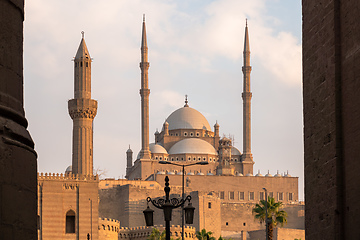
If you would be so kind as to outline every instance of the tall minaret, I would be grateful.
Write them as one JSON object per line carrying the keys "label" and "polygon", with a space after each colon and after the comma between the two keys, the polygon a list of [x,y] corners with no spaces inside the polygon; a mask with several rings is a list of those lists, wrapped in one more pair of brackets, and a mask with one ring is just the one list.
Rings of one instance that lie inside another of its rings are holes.
{"label": "tall minaret", "polygon": [[141,135],[142,139],[142,148],[140,152],[140,159],[151,159],[149,148],[149,98],[150,90],[148,87],[148,71],[149,67],[148,56],[148,51],[146,35],[145,16],[144,14],[143,19],[142,33],[141,54],[141,60],[140,64],[141,72],[141,87],[140,91],[141,99],[141,123],[142,131]]}
{"label": "tall minaret", "polygon": [[250,75],[251,71],[250,60],[250,52],[249,39],[247,21],[246,19],[245,35],[244,44],[243,58],[243,62],[244,66],[242,67],[243,75],[243,81],[244,81],[242,97],[243,99],[243,152],[242,156],[243,168],[243,174],[253,173],[253,164],[254,164],[252,155],[251,150],[251,101],[252,95],[250,87]]}
{"label": "tall minaret", "polygon": [[84,39],[84,32],[82,32],[82,38],[78,50],[74,59],[74,99],[68,100],[68,107],[69,113],[73,121],[73,140],[72,163],[72,173],[82,175],[93,175],[93,120],[97,112],[97,101],[92,99],[91,98],[91,58]]}

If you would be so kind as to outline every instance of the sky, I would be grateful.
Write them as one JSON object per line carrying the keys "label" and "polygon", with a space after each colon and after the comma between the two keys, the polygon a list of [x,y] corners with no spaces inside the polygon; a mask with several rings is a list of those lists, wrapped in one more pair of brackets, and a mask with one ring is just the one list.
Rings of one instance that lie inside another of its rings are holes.
{"label": "sky", "polygon": [[265,175],[269,170],[271,174],[288,172],[293,176],[299,177],[299,199],[304,200],[302,95],[301,50],[301,1],[277,0],[129,0],[55,0],[26,0],[24,30],[24,69],[25,109],[30,131],[38,156],[38,172],[63,173],[71,163],[72,143],[72,121],[68,113],[67,101],[73,98],[73,60],[81,40],[81,31],[85,31],[85,40],[92,59],[92,98],[98,101],[98,112],[94,122],[94,168],[106,171],[104,177],[123,178],[126,170],[126,151],[130,145],[135,157],[140,149],[140,58],[142,15],[146,14],[146,22],[149,52],[150,124],[150,143],[154,141],[154,132],[161,129],[164,121],[172,112],[184,105],[184,96],[188,94],[189,106],[201,112],[212,126],[218,121],[222,136],[234,137],[233,145],[242,151],[242,74],[245,19],[248,19],[251,55],[252,127],[252,152],[255,163],[254,173],[260,172]]}

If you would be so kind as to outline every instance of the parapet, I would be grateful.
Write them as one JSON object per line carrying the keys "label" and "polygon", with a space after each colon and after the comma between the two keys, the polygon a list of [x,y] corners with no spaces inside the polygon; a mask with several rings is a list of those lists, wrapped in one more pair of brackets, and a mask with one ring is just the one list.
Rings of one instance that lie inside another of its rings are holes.
{"label": "parapet", "polygon": [[115,232],[118,233],[120,229],[120,221],[115,219],[105,218],[99,218],[99,225],[98,229],[101,231]]}
{"label": "parapet", "polygon": [[[119,239],[128,239],[135,238],[141,240],[146,240],[151,233],[154,228],[159,230],[161,232],[165,231],[165,227],[162,225],[156,225],[151,227],[145,226],[141,226],[129,228],[125,227],[121,227],[119,233]],[[184,238],[189,240],[195,238],[196,236],[196,229],[193,227],[189,226],[185,226]],[[170,229],[170,234],[174,239],[176,238],[180,238],[182,234],[182,229],[180,225],[172,225]]]}
{"label": "parapet", "polygon": [[52,173],[38,173],[38,180],[77,180],[82,181],[87,180],[87,181],[91,180],[94,181],[98,181],[98,176],[96,175],[84,175],[74,174]]}

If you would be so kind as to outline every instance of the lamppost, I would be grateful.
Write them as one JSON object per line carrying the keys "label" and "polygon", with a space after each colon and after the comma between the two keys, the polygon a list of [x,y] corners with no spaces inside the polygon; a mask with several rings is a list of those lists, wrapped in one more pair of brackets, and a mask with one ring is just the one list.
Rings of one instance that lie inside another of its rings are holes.
{"label": "lamppost", "polygon": [[[181,166],[182,168],[182,199],[184,200],[184,185],[185,167],[186,167],[194,165],[206,165],[209,163],[205,161],[204,161],[188,164],[179,164],[167,161],[159,161],[160,164],[168,164],[172,165]],[[182,230],[181,237],[182,235],[182,240],[184,240],[184,225],[185,227],[184,218],[184,206],[182,206]]]}
{"label": "lamppost", "polygon": [[268,204],[267,189],[265,188],[262,189],[265,191],[265,204],[266,202],[265,209],[265,216],[266,232],[266,240],[270,240],[267,238],[269,237],[268,234]]}
{"label": "lamppost", "polygon": [[[156,208],[163,209],[165,221],[166,240],[170,240],[170,225],[172,210],[173,209],[180,207],[184,205],[186,201],[189,201],[189,205],[184,208],[185,212],[186,224],[192,224],[193,222],[194,210],[196,209],[190,204],[191,197],[189,194],[184,200],[183,198],[179,199],[175,198],[170,199],[170,194],[169,179],[167,175],[165,178],[165,185],[164,189],[165,193],[165,199],[154,200],[149,197],[147,199],[147,203],[151,202]],[[153,226],[153,214],[154,210],[150,209],[148,205],[147,207],[143,212],[145,217],[146,225],[149,226]]]}

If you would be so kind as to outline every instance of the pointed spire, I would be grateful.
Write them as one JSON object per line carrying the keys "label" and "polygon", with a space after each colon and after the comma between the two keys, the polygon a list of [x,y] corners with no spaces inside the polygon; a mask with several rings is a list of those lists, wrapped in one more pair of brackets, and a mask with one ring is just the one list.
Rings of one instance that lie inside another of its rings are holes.
{"label": "pointed spire", "polygon": [[142,40],[141,47],[143,48],[147,48],[147,44],[146,31],[145,18],[145,14],[143,14],[143,20],[142,35]]}
{"label": "pointed spire", "polygon": [[89,52],[86,45],[84,38],[84,31],[82,31],[81,34],[82,34],[82,38],[77,52],[75,58],[76,59],[86,58],[91,59],[90,56]]}
{"label": "pointed spire", "polygon": [[188,98],[187,100],[188,95],[185,95],[185,103],[184,107],[189,107],[188,102]]}
{"label": "pointed spire", "polygon": [[246,21],[245,33],[244,46],[244,53],[246,52],[250,52],[249,39],[248,31],[247,18]]}

